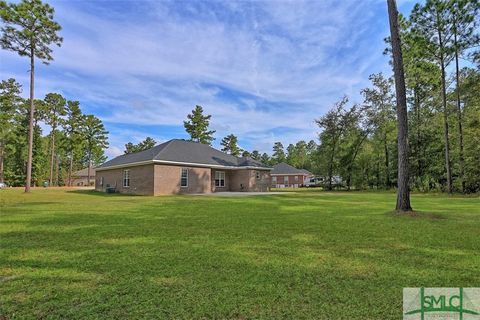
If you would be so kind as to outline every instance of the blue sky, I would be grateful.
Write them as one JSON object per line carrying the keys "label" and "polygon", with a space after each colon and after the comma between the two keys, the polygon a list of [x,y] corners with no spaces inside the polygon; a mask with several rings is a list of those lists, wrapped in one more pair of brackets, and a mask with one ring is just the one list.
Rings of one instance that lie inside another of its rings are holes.
{"label": "blue sky", "polygon": [[[55,60],[48,67],[38,64],[36,82],[36,98],[43,98],[47,92],[58,92],[71,100],[79,100],[85,113],[95,114],[103,120],[109,133],[110,148],[106,151],[109,158],[121,154],[125,143],[142,141],[148,135],[160,142],[173,138],[188,138],[183,127],[183,119],[199,103],[212,117],[211,126],[216,132],[214,146],[218,146],[222,137],[230,133],[238,135],[241,147],[270,153],[274,141],[281,141],[285,146],[300,140],[317,139],[318,130],[313,120],[325,113],[334,102],[346,94],[355,102],[361,102],[360,90],[368,85],[368,74],[379,72],[391,74],[387,58],[382,55],[385,46],[383,39],[389,34],[386,4],[384,0],[250,1],[63,1],[49,1],[56,9],[55,19],[62,25],[63,46],[54,50]],[[0,79],[15,77],[24,87],[24,97],[28,95],[28,60],[1,49],[0,54]],[[400,12],[409,13],[414,1],[398,1]]]}

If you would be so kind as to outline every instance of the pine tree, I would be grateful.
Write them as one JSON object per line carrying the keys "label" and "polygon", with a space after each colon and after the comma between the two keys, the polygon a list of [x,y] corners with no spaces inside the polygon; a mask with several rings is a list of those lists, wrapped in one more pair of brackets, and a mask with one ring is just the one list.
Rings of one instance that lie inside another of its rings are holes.
{"label": "pine tree", "polygon": [[272,161],[276,164],[281,163],[286,161],[286,155],[285,153],[283,144],[280,142],[275,142],[273,148],[273,154],[271,160]]}
{"label": "pine tree", "polygon": [[46,95],[44,100],[45,104],[45,112],[44,117],[46,124],[51,127],[50,138],[50,166],[49,185],[52,186],[54,185],[54,179],[53,181],[55,160],[56,159],[55,140],[57,132],[57,128],[63,124],[63,120],[62,117],[66,115],[66,99],[62,95],[55,93],[50,93]]}
{"label": "pine tree", "polygon": [[258,150],[253,150],[251,153],[250,157],[255,160],[259,161],[261,160],[261,156]]}
{"label": "pine tree", "polygon": [[25,56],[30,58],[30,106],[29,121],[27,170],[26,175],[25,192],[29,192],[31,187],[32,165],[33,149],[34,127],[33,121],[35,112],[34,95],[35,58],[39,59],[45,64],[52,60],[52,50],[48,47],[52,44],[60,45],[63,39],[56,34],[61,30],[60,25],[53,20],[54,9],[47,4],[43,4],[40,0],[24,0],[19,3],[7,4],[3,1],[0,1],[0,17],[5,25],[1,28],[2,36],[0,40],[2,48],[8,50],[16,52],[21,56]]}
{"label": "pine tree", "polygon": [[21,91],[21,85],[12,78],[0,82],[0,87],[0,183],[5,182],[4,166],[5,152],[7,141],[13,129],[14,122],[14,118],[20,103],[22,102],[22,98],[20,97]]}
{"label": "pine tree", "polygon": [[271,160],[267,153],[263,153],[261,156],[260,160],[262,163],[266,165],[270,165],[271,164]]}
{"label": "pine tree", "polygon": [[364,97],[364,107],[363,111],[367,119],[369,130],[376,132],[378,138],[383,146],[384,162],[384,176],[385,174],[384,187],[387,189],[391,187],[390,176],[391,178],[390,158],[391,152],[389,147],[390,143],[389,133],[394,130],[395,122],[395,98],[392,91],[393,81],[384,77],[382,73],[369,75],[369,80],[372,82],[373,88],[364,88],[361,92]]}
{"label": "pine tree", "polygon": [[453,37],[453,44],[455,64],[455,75],[456,85],[455,94],[456,98],[457,120],[459,156],[460,178],[461,192],[465,192],[465,168],[464,149],[463,124],[461,102],[459,56],[467,49],[480,44],[480,39],[477,27],[479,26],[476,18],[480,10],[479,3],[478,1],[466,1],[458,0],[452,2],[450,6]]}
{"label": "pine tree", "polygon": [[67,143],[67,148],[69,164],[67,182],[68,186],[72,186],[72,175],[74,164],[79,158],[79,156],[83,147],[83,143],[81,127],[83,119],[82,114],[80,107],[80,103],[77,101],[67,101],[66,112],[66,118],[64,123],[64,127]]}
{"label": "pine tree", "polygon": [[221,142],[221,146],[224,147],[220,150],[226,153],[230,154],[234,156],[239,156],[242,151],[242,150],[238,145],[238,139],[234,134],[230,134],[223,138]]}
{"label": "pine tree", "polygon": [[128,142],[125,146],[124,154],[126,154],[138,152],[146,150],[153,148],[156,144],[156,142],[153,138],[149,137],[146,138],[146,139],[141,142],[137,144],[131,143],[133,142]]}
{"label": "pine tree", "polygon": [[396,92],[397,117],[398,163],[397,199],[396,210],[404,212],[412,210],[410,203],[409,178],[408,155],[408,124],[407,111],[406,92],[400,34],[398,23],[398,12],[395,0],[387,0],[391,39]]}
{"label": "pine tree", "polygon": [[209,126],[211,115],[203,115],[203,109],[201,106],[197,105],[193,111],[192,109],[192,113],[187,116],[188,121],[184,121],[184,126],[187,132],[190,136],[192,141],[199,142],[199,143],[211,145],[211,142],[214,140],[213,135],[216,131],[214,130],[209,130]]}
{"label": "pine tree", "polygon": [[446,68],[452,60],[453,54],[453,35],[451,25],[451,15],[449,11],[449,2],[442,0],[427,0],[425,5],[416,4],[412,12],[411,18],[414,26],[413,29],[422,39],[425,43],[432,60],[436,62],[440,68],[441,74],[441,95],[444,125],[444,138],[445,164],[447,183],[447,192],[453,193],[453,186],[450,153],[450,144],[449,131],[447,97]]}
{"label": "pine tree", "polygon": [[87,181],[88,185],[90,185],[91,170],[92,162],[96,164],[101,161],[104,153],[104,149],[108,148],[108,133],[105,129],[104,125],[100,119],[92,115],[87,115],[83,117],[82,127],[82,135],[85,141],[86,156],[88,172]]}

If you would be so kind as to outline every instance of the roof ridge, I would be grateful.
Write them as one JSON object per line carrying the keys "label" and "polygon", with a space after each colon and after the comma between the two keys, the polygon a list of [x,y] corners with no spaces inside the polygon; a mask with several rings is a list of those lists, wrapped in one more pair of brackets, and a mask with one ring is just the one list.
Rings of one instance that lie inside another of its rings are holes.
{"label": "roof ridge", "polygon": [[[153,159],[157,158],[160,154],[170,146],[172,142],[177,140],[179,139],[173,139],[169,140],[163,143],[161,143],[166,145],[159,151],[155,154],[153,155],[152,159]],[[159,145],[158,146],[162,145],[161,144]]]}

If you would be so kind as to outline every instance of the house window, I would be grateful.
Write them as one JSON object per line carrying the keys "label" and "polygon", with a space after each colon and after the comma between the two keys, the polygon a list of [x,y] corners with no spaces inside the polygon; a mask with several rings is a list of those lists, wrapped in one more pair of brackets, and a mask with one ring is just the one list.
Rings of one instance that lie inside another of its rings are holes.
{"label": "house window", "polygon": [[188,187],[188,168],[182,168],[181,175],[181,187]]}
{"label": "house window", "polygon": [[123,187],[129,187],[130,185],[130,176],[129,174],[130,170],[124,170],[123,173]]}
{"label": "house window", "polygon": [[272,183],[275,184],[277,183],[277,178],[278,177],[274,176],[272,178]]}
{"label": "house window", "polygon": [[104,176],[100,177],[100,183],[99,181],[100,186],[103,186],[104,182],[104,177],[102,177]]}
{"label": "house window", "polygon": [[289,181],[289,177],[288,176],[284,176],[284,185],[287,186],[288,186]]}
{"label": "house window", "polygon": [[259,171],[256,171],[256,179],[259,180],[260,180],[261,176]]}
{"label": "house window", "polygon": [[299,178],[298,176],[295,176],[295,182],[298,182]]}
{"label": "house window", "polygon": [[224,187],[225,185],[225,172],[221,171],[215,171],[215,186],[218,187]]}

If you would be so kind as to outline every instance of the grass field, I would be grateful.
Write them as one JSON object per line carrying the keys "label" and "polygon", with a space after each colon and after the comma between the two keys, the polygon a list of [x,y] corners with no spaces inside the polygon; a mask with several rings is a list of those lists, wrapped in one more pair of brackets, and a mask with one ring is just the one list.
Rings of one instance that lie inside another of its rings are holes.
{"label": "grass field", "polygon": [[412,204],[421,213],[416,216],[396,216],[391,212],[395,201],[394,193],[352,192],[331,193],[310,191],[277,195],[233,198],[191,196],[145,197],[100,194],[93,191],[37,190],[28,195],[19,190],[0,190],[0,315],[1,319],[343,319],[401,319],[403,287],[480,287],[480,199],[476,197],[449,197],[442,195],[413,195]]}

